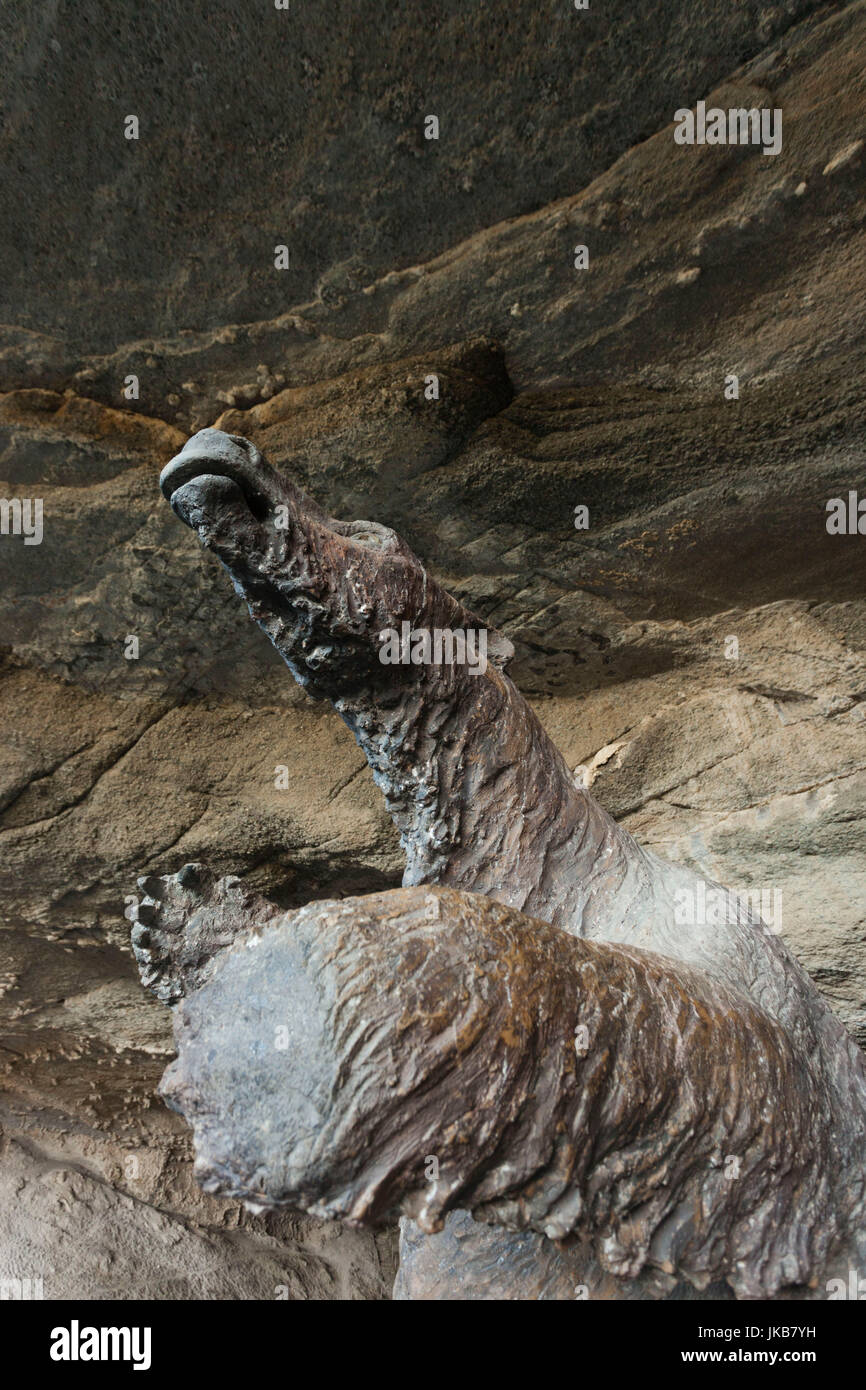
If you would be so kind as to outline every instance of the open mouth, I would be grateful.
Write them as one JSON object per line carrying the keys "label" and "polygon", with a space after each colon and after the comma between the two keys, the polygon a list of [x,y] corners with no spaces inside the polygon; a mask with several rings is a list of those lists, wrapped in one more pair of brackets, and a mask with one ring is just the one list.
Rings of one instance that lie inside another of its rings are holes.
{"label": "open mouth", "polygon": [[203,429],[190,438],[179,453],[163,468],[159,482],[161,491],[180,518],[187,521],[186,507],[182,506],[181,490],[191,483],[197,484],[197,501],[203,500],[212,482],[227,479],[238,488],[252,513],[261,520],[270,508],[272,500],[267,494],[264,477],[266,466],[255,446],[245,439],[214,429]]}
{"label": "open mouth", "polygon": [[257,522],[272,518],[277,505],[290,506],[296,519],[300,509],[307,523],[318,524],[323,534],[327,532],[332,542],[347,542],[357,548],[386,555],[401,552],[401,541],[390,528],[365,520],[343,522],[327,516],[311,499],[297,494],[282,475],[264,460],[255,445],[245,438],[208,427],[193,435],[162,471],[159,482],[161,491],[178,517],[192,529],[219,519],[227,521],[232,510],[237,521],[237,504],[244,506]]}

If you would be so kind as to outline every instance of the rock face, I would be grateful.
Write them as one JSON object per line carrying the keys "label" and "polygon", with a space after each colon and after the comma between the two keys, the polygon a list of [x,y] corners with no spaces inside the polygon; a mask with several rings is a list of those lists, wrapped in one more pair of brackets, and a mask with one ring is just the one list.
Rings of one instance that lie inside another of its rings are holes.
{"label": "rock face", "polygon": [[[0,831],[3,1187],[0,1276],[44,1276],[46,1297],[349,1297],[389,1296],[395,1242],[297,1216],[254,1216],[196,1190],[187,1131],[154,1094],[172,1047],[168,1013],[138,985],[122,910],[139,872],[167,873],[198,859],[291,907],[396,886],[404,859],[360,751],[332,713],[296,690],[233,596],[159,498],[155,478],[192,429],[215,424],[251,439],[335,515],[368,516],[396,528],[453,593],[514,642],[513,676],[577,774],[640,841],[709,878],[768,895],[785,939],[854,1036],[866,1043],[863,803],[866,798],[866,624],[863,538],[826,533],[826,501],[866,487],[862,436],[862,78],[866,25],[862,6],[779,5],[761,14],[733,6],[621,7],[614,30],[599,10],[545,21],[525,3],[456,20],[457,7],[442,6],[432,38],[410,7],[370,7],[370,31],[331,36],[324,11],[306,31],[251,31],[247,9],[217,23],[171,7],[145,35],[138,10],[111,7],[118,33],[86,6],[31,17],[16,37],[4,138],[19,196],[4,202],[8,307],[0,357],[0,494],[45,500],[43,543],[0,535],[3,739]],[[724,106],[770,105],[784,110],[783,151],[673,145],[672,112],[701,98]],[[370,40],[386,21],[397,36],[391,72]],[[139,111],[141,140],[123,140],[124,116]],[[440,142],[422,139],[426,114],[440,114]],[[274,270],[273,246],[290,244],[291,270]],[[574,270],[575,244],[589,246],[590,270]],[[122,396],[128,374],[139,376],[139,400]],[[724,398],[727,374],[739,376],[739,399]],[[589,529],[574,529],[576,506],[589,507]],[[267,25],[302,23],[275,10]]]}
{"label": "rock face", "polygon": [[[440,253],[479,228],[535,210],[588,184],[630,146],[665,124],[676,106],[689,103],[820,6],[805,0],[783,0],[759,14],[715,0],[697,7],[684,0],[608,0],[603,11],[576,15],[571,4],[466,7],[457,0],[407,0],[398,7],[376,0],[358,9],[265,4],[252,12],[244,0],[227,0],[218,13],[174,1],[145,17],[132,0],[111,7],[89,0],[13,22],[3,154],[15,170],[18,196],[5,202],[3,231],[9,257],[1,316],[43,332],[57,332],[98,350],[130,337],[268,318],[314,297],[332,306],[389,272]],[[274,271],[274,244],[289,244],[290,265],[282,275]],[[425,140],[425,119],[432,114],[441,122],[438,141]],[[125,139],[129,114],[139,118],[138,139]]]}

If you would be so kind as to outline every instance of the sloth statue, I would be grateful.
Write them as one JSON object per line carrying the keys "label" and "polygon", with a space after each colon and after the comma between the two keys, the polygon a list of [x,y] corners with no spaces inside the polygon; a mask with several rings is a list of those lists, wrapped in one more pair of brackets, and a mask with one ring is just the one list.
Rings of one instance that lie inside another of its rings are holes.
{"label": "sloth statue", "polygon": [[[161,1091],[194,1129],[198,1182],[259,1209],[286,1207],[365,1226],[401,1220],[400,1265],[394,1296],[404,1299],[826,1299],[828,1283],[866,1265],[866,1060],[776,934],[736,895],[712,884],[724,912],[682,914],[702,886],[691,872],[642,849],[577,782],[505,670],[514,649],[442,588],[394,531],[370,521],[334,521],[240,437],[206,428],[162,472],[161,488],[177,516],[214,552],[294,676],[315,698],[328,698],[358,740],[399,831],[407,863],[402,888],[284,911],[233,878],[216,879],[203,864],[140,880],[131,937],[143,980],[174,1012],[178,1056],[165,1073]],[[382,660],[383,633],[473,633],[485,632],[484,662],[452,660],[457,645],[439,644],[437,660]]]}

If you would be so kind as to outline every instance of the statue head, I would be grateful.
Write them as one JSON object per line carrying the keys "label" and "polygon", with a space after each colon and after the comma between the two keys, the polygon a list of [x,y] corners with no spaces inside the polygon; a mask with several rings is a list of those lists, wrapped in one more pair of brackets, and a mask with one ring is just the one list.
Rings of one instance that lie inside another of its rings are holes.
{"label": "statue head", "polygon": [[[366,520],[343,522],[330,517],[285,476],[265,461],[256,446],[242,437],[209,428],[196,433],[161,473],[160,486],[175,512],[221,560],[250,609],[299,680],[314,696],[340,699],[370,688],[379,694],[418,679],[421,662],[395,663],[382,660],[383,634],[422,630],[430,633],[480,631],[484,625],[430,577],[421,562],[391,528]],[[504,663],[513,652],[507,640],[493,633],[484,648],[491,661]],[[452,662],[433,675],[458,680],[462,674]]]}

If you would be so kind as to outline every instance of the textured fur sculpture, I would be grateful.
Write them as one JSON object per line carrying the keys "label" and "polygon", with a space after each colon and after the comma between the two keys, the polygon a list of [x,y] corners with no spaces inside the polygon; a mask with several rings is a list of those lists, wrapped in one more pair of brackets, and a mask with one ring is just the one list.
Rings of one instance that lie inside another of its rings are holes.
{"label": "textured fur sculpture", "polygon": [[176,513],[218,557],[297,680],[316,697],[330,699],[362,747],[400,833],[407,861],[403,889],[283,912],[231,879],[214,882],[201,866],[142,882],[132,939],[144,980],[175,1010],[178,1057],[166,1074],[163,1093],[194,1127],[199,1180],[209,1190],[364,1224],[403,1216],[397,1298],[826,1297],[826,1280],[866,1260],[866,1061],[777,936],[731,894],[717,922],[679,923],[675,904],[697,888],[694,875],[643,850],[581,789],[505,671],[511,644],[491,631],[484,674],[454,664],[382,665],[378,634],[387,628],[463,629],[484,626],[437,584],[394,532],[372,522],[331,520],[242,438],[204,429],[164,469],[160,485]]}

